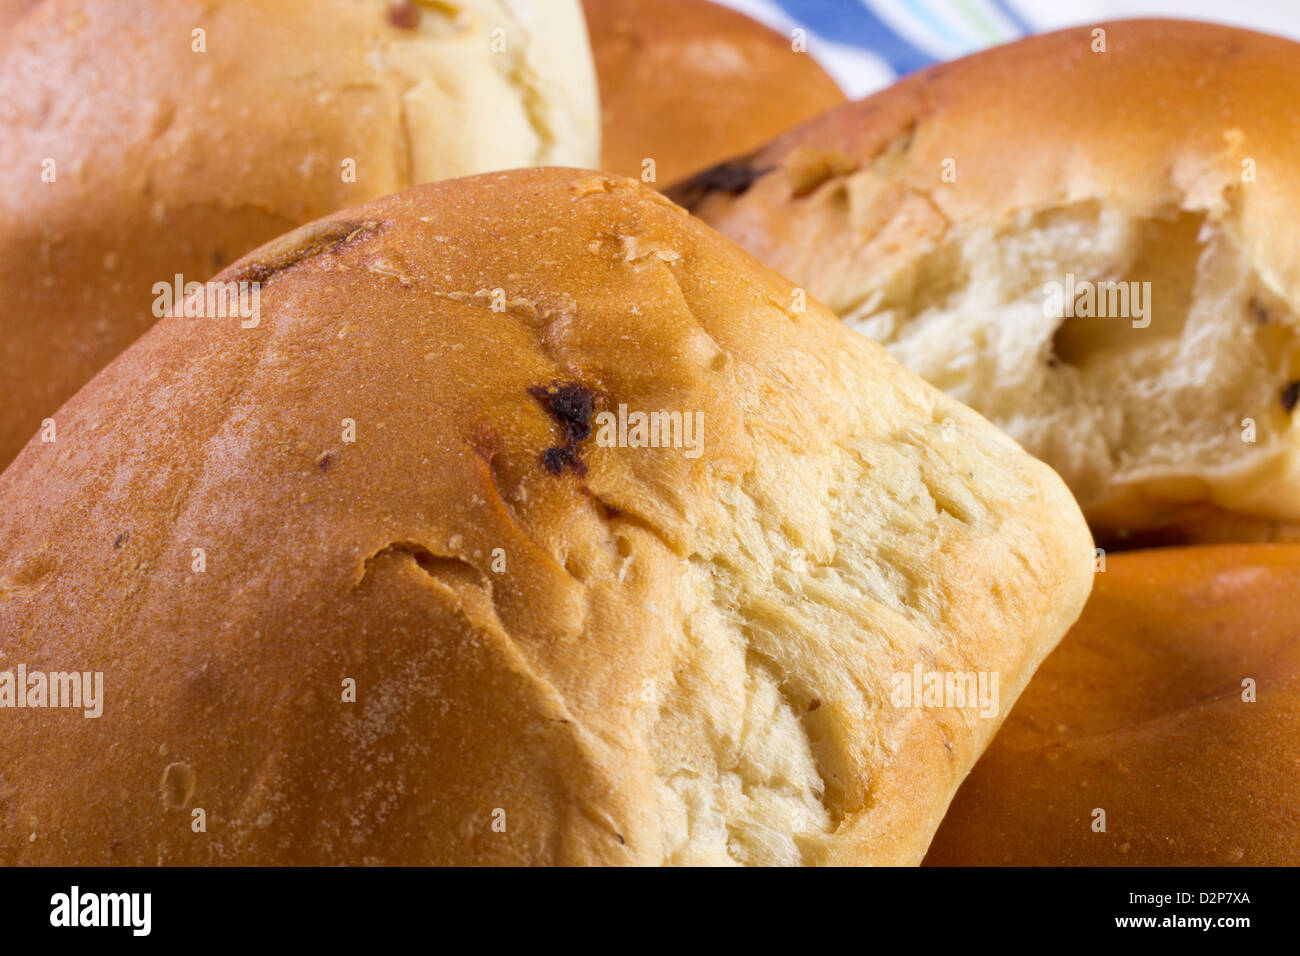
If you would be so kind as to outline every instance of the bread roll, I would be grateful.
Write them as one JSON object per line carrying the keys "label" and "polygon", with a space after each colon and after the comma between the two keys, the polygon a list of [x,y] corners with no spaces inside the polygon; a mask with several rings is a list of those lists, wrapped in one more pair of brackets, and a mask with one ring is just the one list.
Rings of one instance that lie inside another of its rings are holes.
{"label": "bread roll", "polygon": [[1158,550],[1111,556],[1078,623],[1041,667],[989,749],[960,790],[925,860],[936,865],[1002,865],[1195,866],[1300,864],[1300,817],[1296,805],[1300,730],[1300,546],[1248,545]]}
{"label": "bread roll", "polygon": [[794,41],[733,10],[705,0],[584,0],[599,82],[603,122],[603,167],[618,174],[644,179],[646,159],[654,159],[654,182],[664,186],[738,153],[754,149],[785,130],[845,101],[841,89],[807,52],[795,52]]}
{"label": "bread roll", "polygon": [[[5,666],[104,673],[103,717],[46,709],[2,709],[0,864],[918,863],[954,791],[1036,665],[1075,619],[1092,581],[1091,541],[1060,479],[982,420],[841,327],[820,305],[792,308],[789,284],[646,187],[599,173],[549,168],[433,183],[360,206],[288,234],[224,271],[220,282],[261,281],[259,320],[166,317],[62,408],[56,443],[30,443],[0,479],[0,633],[8,635]],[[999,674],[994,709],[890,707],[891,680],[913,670]],[[633,415],[678,414],[681,424],[651,432]]]}
{"label": "bread roll", "polygon": [[1153,531],[1166,540],[1196,539],[1206,517],[1212,539],[1293,536],[1300,516],[1300,433],[1294,423],[1300,384],[1297,314],[1300,304],[1300,189],[1293,171],[1300,165],[1300,45],[1280,38],[1203,23],[1145,19],[1036,36],[910,76],[888,90],[818,118],[747,159],[678,192],[701,216],[827,303],[851,327],[886,344],[896,358],[991,419],[1066,478],[1099,537],[1116,541]]}
{"label": "bread roll", "polygon": [[494,169],[551,163],[591,165],[598,161],[598,114],[594,74],[578,0],[459,0],[455,3],[349,0],[42,0],[0,36],[0,234],[0,469],[7,463],[65,399],[155,322],[156,283],[205,280],[243,254],[299,224],[415,183]]}

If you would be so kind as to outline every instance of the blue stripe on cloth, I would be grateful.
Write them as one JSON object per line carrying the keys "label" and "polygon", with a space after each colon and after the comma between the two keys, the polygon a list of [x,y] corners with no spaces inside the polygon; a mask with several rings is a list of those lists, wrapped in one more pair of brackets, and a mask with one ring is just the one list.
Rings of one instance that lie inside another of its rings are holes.
{"label": "blue stripe on cloth", "polygon": [[921,50],[899,35],[874,13],[860,2],[846,2],[842,0],[774,0],[792,19],[828,40],[870,51],[885,60],[898,75],[914,72],[936,62],[933,57]]}
{"label": "blue stripe on cloth", "polygon": [[1018,32],[1023,35],[1029,35],[1038,32],[1007,0],[990,0],[993,6],[1006,18],[1010,21]]}
{"label": "blue stripe on cloth", "polygon": [[921,22],[930,33],[937,35],[952,47],[959,49],[965,49],[971,46],[969,39],[960,31],[955,32],[951,30],[948,23],[932,11],[925,5],[912,0],[900,0],[901,4],[913,17]]}

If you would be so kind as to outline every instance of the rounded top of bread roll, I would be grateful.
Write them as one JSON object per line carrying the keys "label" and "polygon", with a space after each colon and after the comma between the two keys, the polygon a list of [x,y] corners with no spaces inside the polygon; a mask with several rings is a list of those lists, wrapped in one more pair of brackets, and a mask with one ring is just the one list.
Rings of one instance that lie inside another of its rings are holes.
{"label": "rounded top of bread roll", "polygon": [[584,0],[598,78],[603,119],[602,167],[617,174],[643,179],[645,159],[655,160],[654,182],[665,186],[733,155],[754,149],[793,126],[844,102],[844,93],[809,53],[795,50],[793,40],[742,14],[707,0]]}
{"label": "rounded top of bread roll", "polygon": [[1300,392],[1300,181],[1290,172],[1300,165],[1300,46],[1290,40],[1217,25],[1169,20],[1134,20],[1077,28],[1018,41],[909,76],[887,90],[816,119],[751,155],[673,193],[709,222],[820,298],[851,326],[888,345],[898,359],[992,419],[1065,477],[1099,534],[1114,535],[1161,526],[1195,524],[1198,508],[1245,516],[1245,524],[1300,521],[1300,441],[1293,417]]}
{"label": "rounded top of bread roll", "polygon": [[1300,736],[1300,547],[1287,544],[1162,549],[1111,556],[1078,623],[1040,668],[995,739],[960,790],[925,860],[934,865],[1032,865],[1163,866],[1296,865],[1300,860],[1300,820],[1295,813]]}
{"label": "rounded top of bread roll", "polygon": [[8,172],[0,186],[0,289],[6,306],[0,321],[0,380],[10,384],[0,416],[0,468],[8,462],[64,400],[153,323],[157,282],[204,281],[245,253],[292,228],[339,209],[419,183],[483,171],[542,164],[595,165],[599,150],[599,119],[594,72],[578,0],[459,0],[455,3],[351,0],[40,0],[0,36],[0,164]]}
{"label": "rounded top of bread roll", "polygon": [[[1091,584],[1091,540],[1060,479],[976,415],[930,387],[664,197],[631,181],[585,171],[547,169],[491,174],[420,187],[331,216],[280,238],[221,273],[219,283],[261,282],[252,318],[219,318],[197,294],[122,355],[61,409],[56,442],[30,443],[0,478],[0,633],[7,634],[5,670],[103,672],[102,713],[0,706],[1,863],[918,863],[950,797],[1030,674],[1075,618]],[[934,709],[890,705],[891,683],[914,669],[997,674],[999,698]]]}

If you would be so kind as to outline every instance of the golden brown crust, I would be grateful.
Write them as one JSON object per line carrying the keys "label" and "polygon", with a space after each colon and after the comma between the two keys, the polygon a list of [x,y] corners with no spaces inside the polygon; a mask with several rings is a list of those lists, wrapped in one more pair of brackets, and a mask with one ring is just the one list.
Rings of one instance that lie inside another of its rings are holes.
{"label": "golden brown crust", "polygon": [[[988,750],[960,790],[925,859],[929,865],[1290,865],[1300,864],[1300,817],[1296,811],[1296,769],[1300,746],[1300,546],[1242,545],[1146,551],[1111,556],[1078,623],[1041,667]],[[1093,830],[1097,809],[1105,811],[1105,833]],[[1254,685],[1256,702],[1243,701],[1247,679]]]}
{"label": "golden brown crust", "polygon": [[758,147],[789,128],[845,101],[841,89],[807,52],[795,52],[792,40],[737,12],[705,0],[584,0],[600,87],[603,118],[603,169],[641,179],[645,158],[656,160],[656,182],[665,186],[712,164]]}
{"label": "golden brown crust", "polygon": [[[221,275],[263,280],[260,321],[167,317],[63,407],[57,442],[29,445],[0,477],[0,624],[6,666],[105,672],[104,716],[0,708],[0,863],[403,863],[918,862],[948,800],[1034,668],[1075,618],[1093,578],[1087,528],[1058,478],[981,420],[843,329],[820,305],[791,309],[789,284],[651,190],[597,173],[549,168],[425,185],[336,215],[262,248]],[[888,706],[890,677],[913,668],[1000,673],[1001,701],[992,714]],[[702,451],[604,445],[591,425],[619,406],[703,415]],[[341,700],[344,680],[355,680],[356,703]]]}
{"label": "golden brown crust", "polygon": [[[0,37],[0,168],[11,171],[0,185],[0,398],[0,467],[4,467],[64,400],[153,323],[154,283],[170,283],[176,273],[200,283],[251,249],[304,222],[418,182],[492,169],[547,163],[590,165],[597,161],[598,138],[595,82],[577,0],[554,0],[539,25],[532,0],[465,0],[454,18],[442,4],[417,6],[380,0],[141,0],[42,0]],[[503,23],[508,53],[491,53],[488,28]]]}
{"label": "golden brown crust", "polygon": [[[1240,183],[1240,157],[1284,157],[1300,154],[1300,126],[1287,120],[1285,105],[1299,77],[1293,41],[1250,31],[1190,21],[1136,20],[1107,23],[1108,52],[1092,53],[1091,27],[1073,28],[998,47],[910,75],[880,93],[819,116],[755,152],[747,163],[761,174],[753,187],[737,197],[722,192],[694,197],[693,210],[776,268],[786,264],[833,289],[832,279],[859,250],[807,242],[809,229],[833,226],[834,182],[874,163],[889,180],[928,199],[947,222],[998,218],[999,213],[1039,204],[1043,199],[1091,193],[1094,183],[1118,206],[1150,207],[1201,175],[1226,170],[1226,180]],[[1300,225],[1278,213],[1297,201],[1290,176],[1260,177],[1258,188],[1242,192],[1244,228],[1261,239],[1261,251],[1289,298],[1300,297],[1300,265],[1282,252],[1300,240]],[[957,182],[941,181],[942,160],[956,159]],[[1141,97],[1132,94],[1139,75],[1145,79]],[[1221,104],[1217,112],[1206,109],[1208,99]],[[692,198],[684,186],[674,197]]]}

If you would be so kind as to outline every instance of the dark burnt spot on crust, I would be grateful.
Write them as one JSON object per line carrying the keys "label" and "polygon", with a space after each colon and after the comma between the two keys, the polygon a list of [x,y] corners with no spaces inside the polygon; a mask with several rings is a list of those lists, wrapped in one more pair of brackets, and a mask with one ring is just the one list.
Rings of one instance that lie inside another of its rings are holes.
{"label": "dark burnt spot on crust", "polygon": [[1300,400],[1300,380],[1289,382],[1282,390],[1280,398],[1282,406],[1289,413],[1293,412]]}
{"label": "dark burnt spot on crust", "polygon": [[580,442],[590,436],[591,422],[595,404],[595,393],[581,384],[556,382],[549,385],[530,388],[529,393],[543,405],[551,415],[564,427],[567,441]]}
{"label": "dark burnt spot on crust", "polygon": [[329,469],[332,463],[332,457],[330,453],[326,452],[318,457],[317,464],[319,471],[323,473]]}
{"label": "dark burnt spot on crust", "polygon": [[808,712],[813,712],[820,708],[822,704],[821,699],[813,698],[809,703],[807,708]]}
{"label": "dark burnt spot on crust", "polygon": [[744,194],[759,179],[776,168],[771,166],[760,167],[754,163],[757,153],[720,163],[701,172],[669,188],[665,193],[670,199],[688,210],[693,210],[710,195],[720,193],[735,197]]}
{"label": "dark burnt spot on crust", "polygon": [[695,182],[713,191],[719,191],[734,195],[740,194],[749,189],[758,178],[770,171],[771,167],[763,168],[757,167],[746,161],[729,161],[717,165],[696,177]]}
{"label": "dark burnt spot on crust", "polygon": [[378,228],[379,223],[343,220],[313,223],[303,227],[264,248],[262,259],[245,264],[230,277],[232,281],[265,283],[278,274],[316,256],[334,251],[358,236],[372,232]]}
{"label": "dark burnt spot on crust", "polygon": [[419,12],[409,0],[398,0],[398,2],[391,3],[388,8],[387,17],[390,24],[399,29],[413,30],[417,28],[419,23]]}
{"label": "dark burnt spot on crust", "polygon": [[583,477],[588,472],[577,451],[577,445],[590,436],[596,397],[594,391],[578,383],[568,382],[554,382],[548,385],[531,387],[528,391],[564,430],[563,444],[546,449],[541,456],[542,465],[553,474],[560,475],[567,466]]}
{"label": "dark burnt spot on crust", "polygon": [[572,446],[555,446],[546,449],[542,454],[541,459],[543,466],[552,474],[561,475],[566,467],[572,467],[579,476],[586,476],[587,468],[578,456],[576,448]]}
{"label": "dark burnt spot on crust", "polygon": [[1269,311],[1257,297],[1252,297],[1249,301],[1249,308],[1252,316],[1257,323],[1261,325],[1267,325],[1271,320],[1271,315]]}
{"label": "dark burnt spot on crust", "polygon": [[124,531],[117,535],[113,543],[113,549],[120,549],[130,538],[130,534],[128,531]]}

